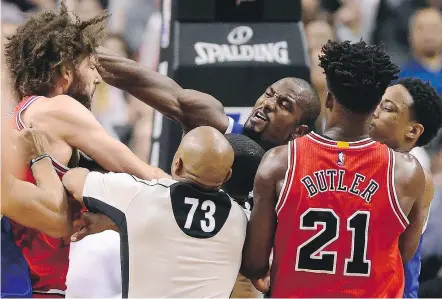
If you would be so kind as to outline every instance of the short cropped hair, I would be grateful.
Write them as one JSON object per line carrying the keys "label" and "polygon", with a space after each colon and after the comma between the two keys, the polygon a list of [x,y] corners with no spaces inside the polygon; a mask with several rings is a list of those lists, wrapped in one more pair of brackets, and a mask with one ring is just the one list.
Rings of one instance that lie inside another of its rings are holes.
{"label": "short cropped hair", "polygon": [[235,134],[227,134],[226,137],[234,151],[234,161],[232,167],[232,176],[223,186],[223,190],[224,190],[233,197],[236,196],[246,197],[252,191],[255,176],[259,165],[266,151],[257,143],[245,135]]}
{"label": "short cropped hair", "polygon": [[427,82],[426,83],[419,79],[409,78],[405,78],[398,81],[397,83],[405,87],[413,99],[412,111],[412,115],[415,121],[419,122],[424,127],[424,131],[416,143],[417,146],[426,146],[437,134],[442,125],[442,98],[437,93],[435,89]]}
{"label": "short cropped hair", "polygon": [[339,103],[351,112],[361,114],[369,114],[375,109],[381,100],[386,89],[390,84],[392,80],[396,79],[400,69],[391,61],[391,57],[385,52],[382,45],[368,45],[363,41],[355,43],[350,43],[349,41],[339,42],[329,40],[325,46],[321,49],[323,54],[319,56],[320,62],[319,66],[323,68],[329,88],[331,92]]}

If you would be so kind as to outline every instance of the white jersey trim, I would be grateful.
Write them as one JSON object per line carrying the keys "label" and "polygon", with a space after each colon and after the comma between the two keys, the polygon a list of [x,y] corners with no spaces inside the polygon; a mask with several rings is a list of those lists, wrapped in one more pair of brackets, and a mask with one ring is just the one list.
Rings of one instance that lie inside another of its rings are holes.
{"label": "white jersey trim", "polygon": [[403,211],[400,205],[397,194],[395,184],[394,185],[395,179],[395,156],[393,152],[392,157],[393,157],[392,174],[392,185],[394,200],[395,200],[399,211],[406,222],[407,225],[411,224],[410,223],[408,218],[404,212]]}
{"label": "white jersey trim", "polygon": [[[392,149],[388,149],[389,153],[388,167],[387,170],[387,186],[389,201],[391,207],[399,222],[405,230],[409,223],[408,219],[405,215],[400,206],[398,200],[394,182],[395,178],[395,154]],[[404,218],[402,219],[398,213],[398,210]],[[391,177],[390,174],[390,168],[391,170]],[[405,219],[405,223],[404,220],[402,220]]]}
{"label": "white jersey trim", "polygon": [[233,125],[234,127],[234,122],[233,118],[232,118],[228,116],[229,123],[227,128],[224,134],[228,134],[232,133]]}
{"label": "white jersey trim", "polygon": [[65,295],[65,291],[60,290],[56,289],[51,289],[47,291],[41,291],[35,290],[31,291],[36,294],[54,294],[63,295],[63,296]]}
{"label": "white jersey trim", "polygon": [[[278,216],[285,204],[288,197],[289,192],[290,192],[293,180],[295,174],[296,162],[296,142],[297,141],[293,140],[289,142],[288,147],[288,161],[287,170],[285,176],[284,181],[279,198],[276,205],[276,212],[277,216]],[[282,200],[282,204],[279,206],[281,202]]]}
{"label": "white jersey trim", "polygon": [[432,202],[431,202],[429,207],[427,216],[425,221],[424,224],[422,232],[422,234],[424,234],[427,228],[428,223],[430,215],[431,210]]}
{"label": "white jersey trim", "polygon": [[40,96],[31,96],[27,101],[20,109],[17,113],[16,118],[16,123],[17,129],[20,129],[20,125],[24,128],[26,128],[26,126],[23,121],[21,117],[22,112],[27,109],[30,105],[38,99],[42,97]]}

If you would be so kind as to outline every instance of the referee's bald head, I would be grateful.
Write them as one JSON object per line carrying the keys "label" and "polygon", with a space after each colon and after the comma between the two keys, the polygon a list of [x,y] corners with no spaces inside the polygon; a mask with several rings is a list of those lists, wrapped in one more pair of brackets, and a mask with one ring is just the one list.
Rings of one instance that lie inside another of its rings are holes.
{"label": "referee's bald head", "polygon": [[232,172],[231,168],[234,160],[234,153],[230,144],[224,136],[217,130],[211,127],[204,126],[193,129],[184,136],[176,153],[173,160],[171,172],[174,179],[191,181],[206,188],[218,188],[226,181],[230,178]]}

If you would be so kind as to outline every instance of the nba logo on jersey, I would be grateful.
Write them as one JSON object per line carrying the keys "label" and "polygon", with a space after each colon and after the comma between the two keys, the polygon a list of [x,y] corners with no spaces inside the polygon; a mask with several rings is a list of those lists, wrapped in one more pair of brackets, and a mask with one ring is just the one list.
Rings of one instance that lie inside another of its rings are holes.
{"label": "nba logo on jersey", "polygon": [[344,162],[344,156],[343,152],[338,152],[338,158],[337,163],[339,166],[343,166]]}

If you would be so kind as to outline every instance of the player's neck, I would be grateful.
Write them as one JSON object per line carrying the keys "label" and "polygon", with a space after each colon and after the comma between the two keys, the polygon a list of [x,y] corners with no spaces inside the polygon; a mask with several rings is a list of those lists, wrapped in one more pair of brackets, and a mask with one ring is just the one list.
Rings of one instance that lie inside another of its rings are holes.
{"label": "player's neck", "polygon": [[409,144],[411,145],[404,145],[396,147],[397,148],[391,147],[394,151],[404,153],[408,153],[415,147],[417,147],[413,144]]}
{"label": "player's neck", "polygon": [[369,136],[369,123],[367,119],[357,116],[358,119],[352,119],[353,117],[348,118],[346,117],[342,117],[334,122],[330,123],[326,123],[324,128],[323,135],[328,137],[334,140],[345,141],[356,141],[370,137]]}
{"label": "player's neck", "polygon": [[62,95],[64,93],[60,92],[58,91],[60,90],[51,90],[53,91],[49,92],[45,95],[42,96],[45,96],[47,98],[51,98]]}

